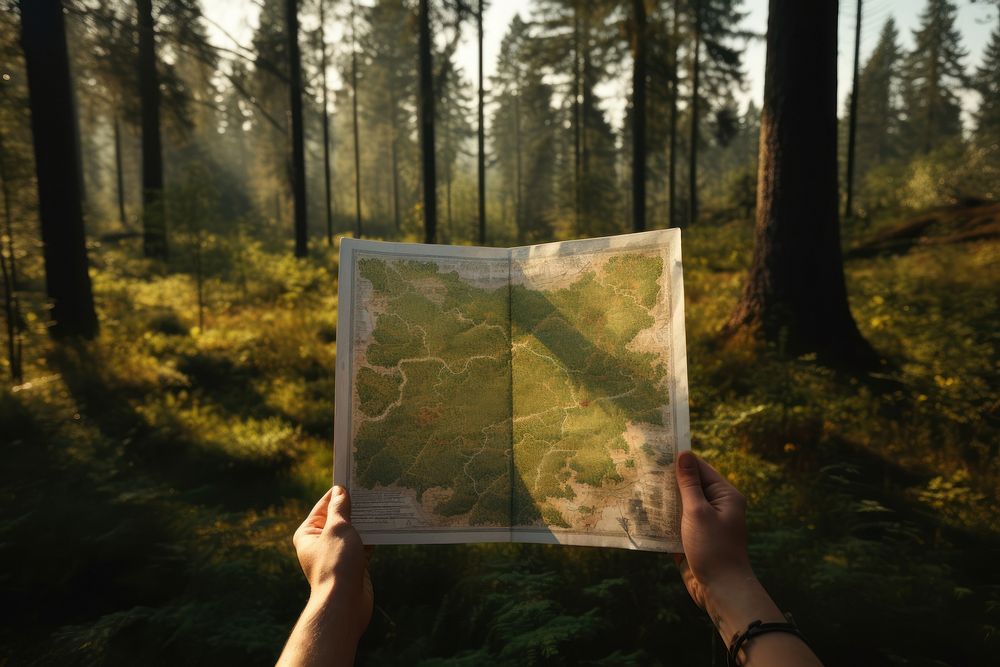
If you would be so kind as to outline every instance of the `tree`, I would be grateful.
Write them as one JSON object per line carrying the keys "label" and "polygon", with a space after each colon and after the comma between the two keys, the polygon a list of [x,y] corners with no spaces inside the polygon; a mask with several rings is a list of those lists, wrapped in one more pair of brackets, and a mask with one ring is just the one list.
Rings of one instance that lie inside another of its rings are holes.
{"label": "tree", "polygon": [[852,78],[852,87],[849,102],[849,115],[848,148],[846,172],[846,188],[845,217],[850,217],[853,213],[853,201],[855,162],[855,144],[857,124],[857,110],[859,90],[859,69],[863,0],[857,0]]}
{"label": "tree", "polygon": [[899,139],[900,112],[898,98],[898,67],[900,56],[897,31],[894,22],[890,17],[884,25],[877,44],[859,75],[857,109],[856,165],[855,172],[856,178],[861,179],[873,168],[897,156]]}
{"label": "tree", "polygon": [[163,162],[160,129],[160,89],[155,46],[155,29],[152,11],[152,0],[137,0],[139,33],[138,48],[138,78],[141,110],[142,144],[143,228],[143,241],[144,255],[151,258],[166,259],[168,254],[166,227],[166,213],[163,200]]}
{"label": "tree", "polygon": [[355,184],[355,238],[361,238],[362,232],[361,185],[359,132],[358,121],[357,53],[356,34],[356,3],[352,0],[350,17],[351,31],[351,49],[350,66],[353,148]]}
{"label": "tree", "polygon": [[440,131],[437,152],[437,165],[443,171],[445,195],[445,241],[451,243],[454,237],[453,218],[453,187],[455,180],[455,168],[463,154],[465,145],[471,140],[475,133],[469,121],[472,111],[472,102],[468,95],[469,87],[455,61],[453,54],[446,52],[440,56],[442,60],[437,79],[437,102],[435,106]]}
{"label": "tree", "polygon": [[286,0],[286,36],[288,41],[290,110],[292,130],[292,155],[291,170],[294,216],[295,256],[299,258],[308,256],[308,236],[306,202],[305,156],[302,101],[302,82],[300,50],[298,43],[298,0]]}
{"label": "tree", "polygon": [[552,87],[544,81],[544,73],[533,65],[535,42],[531,37],[529,25],[515,15],[500,46],[495,77],[491,87],[495,92],[496,106],[493,118],[495,155],[503,204],[513,210],[517,243],[522,244],[547,240],[551,237],[555,206],[554,175],[556,168],[556,136],[553,120]]}
{"label": "tree", "polygon": [[977,138],[985,145],[992,143],[1000,142],[1000,19],[998,25],[991,34],[990,40],[985,50],[981,64],[977,69],[973,81],[974,87],[983,99],[975,115]]}
{"label": "tree", "polygon": [[[420,168],[416,161],[418,148],[411,137],[418,131],[414,123],[417,71],[414,55],[417,45],[411,9],[402,0],[379,0],[361,14],[358,47],[349,64],[358,88],[357,99],[359,122],[364,123],[366,152],[357,151],[359,170],[369,194],[369,228],[387,232],[401,233],[404,214],[415,203],[414,190],[418,185],[411,175]],[[384,224],[390,218],[391,226]]]}
{"label": "tree", "polygon": [[429,0],[419,0],[418,19],[419,44],[419,123],[421,144],[424,224],[424,243],[436,243],[437,207],[436,159],[435,148],[435,96],[433,76],[432,49]]}
{"label": "tree", "polygon": [[668,202],[668,227],[677,227],[676,214],[676,169],[677,165],[678,105],[679,96],[678,89],[679,82],[678,69],[678,54],[680,39],[680,31],[679,2],[674,2],[672,11],[670,41],[670,56],[667,64],[670,80],[669,131]]}
{"label": "tree", "polygon": [[533,65],[542,69],[558,84],[565,102],[563,124],[571,133],[566,142],[566,167],[560,171],[570,177],[561,183],[564,207],[571,211],[569,225],[576,236],[612,235],[621,230],[620,187],[616,177],[618,154],[615,135],[601,107],[596,87],[611,76],[611,67],[620,60],[620,33],[612,19],[617,8],[616,3],[606,0],[583,2],[579,0],[544,0],[538,4],[536,13],[541,34]]}
{"label": "tree", "polygon": [[0,247],[0,273],[3,279],[4,289],[4,309],[7,338],[7,355],[12,382],[18,384],[23,381],[21,326],[21,312],[17,293],[18,285],[11,204],[10,178],[6,168],[6,150],[4,140],[4,131],[0,127],[0,194],[3,198],[3,212],[4,216],[3,237]]}
{"label": "tree", "polygon": [[60,0],[21,0],[21,39],[26,65],[38,187],[39,212],[46,279],[46,292],[52,304],[50,333],[55,337],[76,336],[92,339],[98,331],[88,267],[80,187],[79,162],[76,157],[75,115],[63,10]]}
{"label": "tree", "polygon": [[633,230],[637,232],[645,230],[646,224],[646,105],[648,33],[645,0],[632,0],[632,45],[633,67],[632,104],[632,151],[633,165],[632,170]]}
{"label": "tree", "polygon": [[478,66],[477,115],[477,179],[478,223],[478,241],[481,246],[486,244],[486,186],[485,153],[484,93],[483,52],[483,22],[484,0],[478,0],[476,13],[477,31]]}
{"label": "tree", "polygon": [[[732,46],[731,41],[742,34],[737,27],[744,17],[744,13],[738,10],[741,0],[691,0],[690,15],[691,29],[694,45],[691,50],[690,77],[689,138],[688,152],[689,164],[689,224],[697,222],[699,213],[698,198],[698,157],[702,115],[713,108],[713,101],[725,97],[733,85],[742,85],[743,79],[742,64],[742,52]],[[701,53],[704,47],[704,59]]]}
{"label": "tree", "polygon": [[950,0],[928,0],[920,21],[920,25],[913,33],[915,48],[904,60],[902,71],[904,107],[906,111],[903,136],[910,138],[909,152],[928,153],[944,141],[961,136],[961,106],[957,91],[966,86],[966,75],[962,61],[967,55],[960,42],[960,34],[955,26],[956,8]]}
{"label": "tree", "polygon": [[837,87],[837,0],[807,3],[796,0],[770,0],[769,7],[764,95],[762,112],[754,254],[748,282],[729,324],[730,331],[745,329],[783,347],[789,353],[817,352],[824,357],[866,366],[875,363],[875,353],[859,332],[849,309],[841,255],[838,217],[836,101]]}
{"label": "tree", "polygon": [[333,222],[331,184],[330,149],[329,122],[329,109],[327,75],[327,53],[326,46],[324,0],[319,0],[319,22],[318,37],[320,45],[321,91],[323,143],[324,188],[327,238],[327,244],[333,246]]}

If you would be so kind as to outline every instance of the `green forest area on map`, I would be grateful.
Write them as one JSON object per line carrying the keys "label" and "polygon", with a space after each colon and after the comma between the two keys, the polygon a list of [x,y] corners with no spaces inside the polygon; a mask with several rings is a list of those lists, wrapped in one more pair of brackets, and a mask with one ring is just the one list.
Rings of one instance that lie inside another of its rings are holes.
{"label": "green forest area on map", "polygon": [[[441,270],[435,261],[363,256],[357,261],[358,276],[371,284],[370,307],[378,314],[355,374],[354,479],[365,488],[394,485],[415,491],[419,500],[433,489],[432,513],[446,520],[461,516],[471,526],[534,526],[578,530],[597,509],[589,499],[635,475],[636,457],[625,437],[629,422],[663,427],[664,406],[669,402],[669,371],[660,351],[636,349],[636,336],[654,325],[665,262],[659,254],[624,252],[599,257],[556,287],[536,289],[529,280],[518,280],[516,259],[509,284],[481,288],[454,270]],[[640,453],[661,467],[671,462],[646,443]]]}

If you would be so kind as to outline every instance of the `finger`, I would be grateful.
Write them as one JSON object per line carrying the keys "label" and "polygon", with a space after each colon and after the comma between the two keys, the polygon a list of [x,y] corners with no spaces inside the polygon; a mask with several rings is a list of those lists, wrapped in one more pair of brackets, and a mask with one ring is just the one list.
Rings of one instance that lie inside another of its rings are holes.
{"label": "finger", "polygon": [[327,511],[333,491],[332,487],[320,498],[310,511],[306,518],[300,526],[301,529],[310,528],[317,528],[321,529],[325,524],[327,517]]}
{"label": "finger", "polygon": [[716,505],[718,501],[725,500],[739,495],[739,491],[720,473],[716,469],[706,462],[699,458],[699,472],[702,482],[703,492],[707,500],[711,504]]}
{"label": "finger", "polygon": [[703,490],[698,458],[691,451],[682,451],[678,455],[675,467],[675,472],[682,501],[682,510],[686,512],[697,507],[707,505],[707,501]]}
{"label": "finger", "polygon": [[345,487],[337,485],[333,487],[331,496],[329,500],[329,507],[326,519],[326,526],[328,527],[341,522],[350,522],[351,514],[351,506],[349,493]]}

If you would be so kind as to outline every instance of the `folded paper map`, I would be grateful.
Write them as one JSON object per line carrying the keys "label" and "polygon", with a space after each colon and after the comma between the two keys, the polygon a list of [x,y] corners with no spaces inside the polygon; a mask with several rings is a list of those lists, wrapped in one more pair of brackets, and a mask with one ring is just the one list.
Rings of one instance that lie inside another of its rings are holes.
{"label": "folded paper map", "polygon": [[334,482],[351,489],[353,522],[367,545],[509,541],[679,551],[679,499],[673,472],[675,452],[689,447],[689,435],[680,231],[660,231],[507,249],[390,243],[343,239],[340,252]]}

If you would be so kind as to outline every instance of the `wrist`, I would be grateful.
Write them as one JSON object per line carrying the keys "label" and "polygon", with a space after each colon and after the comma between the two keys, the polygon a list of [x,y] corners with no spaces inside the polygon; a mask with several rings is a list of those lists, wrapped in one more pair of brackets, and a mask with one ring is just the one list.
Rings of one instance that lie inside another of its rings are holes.
{"label": "wrist", "polygon": [[718,630],[723,641],[728,645],[734,634],[744,631],[750,623],[758,619],[764,622],[784,622],[785,618],[751,570],[747,570],[719,580],[706,587],[706,610]]}

